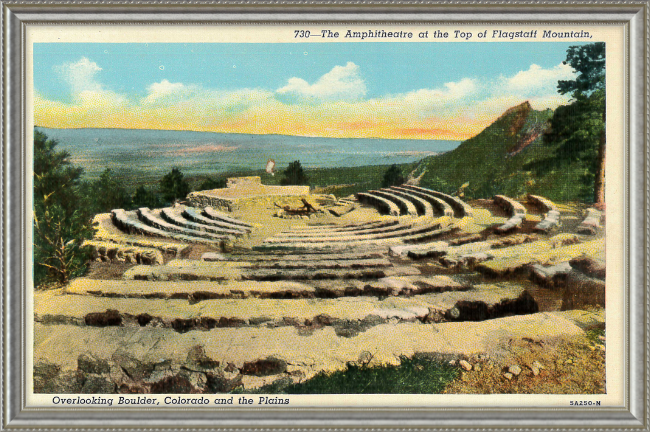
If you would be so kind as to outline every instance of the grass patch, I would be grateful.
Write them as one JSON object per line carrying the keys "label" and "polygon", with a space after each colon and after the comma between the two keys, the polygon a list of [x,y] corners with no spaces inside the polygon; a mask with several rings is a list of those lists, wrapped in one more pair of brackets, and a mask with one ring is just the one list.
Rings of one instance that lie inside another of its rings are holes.
{"label": "grass patch", "polygon": [[273,394],[432,394],[441,393],[447,385],[458,376],[458,369],[446,363],[421,357],[408,358],[402,357],[400,366],[374,366],[349,364],[345,370],[332,373],[326,373],[322,372],[305,382],[294,384],[279,382],[260,388],[256,393]]}

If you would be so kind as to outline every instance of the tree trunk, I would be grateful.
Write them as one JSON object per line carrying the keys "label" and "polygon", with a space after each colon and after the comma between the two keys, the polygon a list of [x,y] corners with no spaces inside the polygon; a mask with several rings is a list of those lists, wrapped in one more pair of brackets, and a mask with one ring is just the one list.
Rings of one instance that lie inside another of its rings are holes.
{"label": "tree trunk", "polygon": [[606,137],[605,114],[603,112],[603,130],[601,131],[600,140],[598,151],[598,155],[597,168],[594,186],[594,197],[595,207],[601,210],[605,210],[605,182],[606,148]]}

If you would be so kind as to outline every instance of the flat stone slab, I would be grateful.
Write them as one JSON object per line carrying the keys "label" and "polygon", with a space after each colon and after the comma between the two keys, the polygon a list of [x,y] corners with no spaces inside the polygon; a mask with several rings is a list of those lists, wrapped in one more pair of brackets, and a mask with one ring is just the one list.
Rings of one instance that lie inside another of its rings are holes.
{"label": "flat stone slab", "polygon": [[[416,268],[409,266],[397,266],[383,267],[379,265],[391,264],[386,260],[366,260],[367,265],[371,262],[374,266],[355,268],[353,264],[357,261],[342,261],[338,264],[334,261],[324,261],[321,267],[291,269],[281,268],[253,268],[249,262],[209,262],[193,260],[177,260],[169,261],[166,265],[153,268],[149,266],[135,266],[129,269],[124,273],[123,278],[127,280],[172,281],[186,280],[190,281],[203,280],[207,281],[248,280],[259,280],[263,281],[286,280],[350,279],[377,278],[398,275],[416,275],[420,273]],[[352,263],[349,268],[340,268],[343,263]],[[333,264],[328,269],[327,263]]]}
{"label": "flat stone slab", "polygon": [[[73,324],[89,326],[120,326],[129,325],[170,327],[182,332],[194,329],[208,329],[216,327],[271,326],[285,326],[308,327],[320,320],[322,325],[335,325],[342,326],[346,323],[363,320],[377,324],[383,320],[396,319],[402,321],[440,322],[453,320],[478,321],[513,313],[537,313],[537,304],[523,288],[510,284],[496,285],[480,285],[468,291],[449,291],[410,296],[394,296],[383,299],[369,296],[343,297],[332,299],[280,299],[249,297],[245,299],[233,298],[204,299],[191,301],[180,299],[123,298],[65,294],[54,291],[39,293],[35,296],[34,310],[36,321],[49,324]],[[399,281],[386,279],[383,283],[396,285]]]}
{"label": "flat stone slab", "polygon": [[302,283],[289,281],[270,282],[260,281],[230,282],[223,284],[204,281],[187,281],[167,282],[136,280],[99,280],[83,278],[78,278],[72,280],[65,289],[65,293],[106,297],[129,298],[189,299],[191,301],[198,301],[202,299],[221,298],[311,298],[316,296],[317,291],[313,286]]}
{"label": "flat stone slab", "polygon": [[283,260],[287,261],[310,260],[316,260],[323,261],[334,260],[338,261],[347,260],[360,260],[380,258],[385,256],[384,250],[377,249],[373,250],[354,252],[345,252],[334,254],[327,253],[303,254],[298,255],[289,253],[259,254],[238,254],[237,257],[249,262],[256,263],[261,262]]}
{"label": "flat stone slab", "polygon": [[373,296],[392,296],[407,295],[405,296],[452,291],[462,291],[470,289],[469,285],[459,283],[448,276],[426,276],[412,275],[410,276],[391,276],[374,280],[363,281],[359,280],[341,280],[334,283],[327,281],[311,281],[310,285],[316,289],[318,297],[331,298],[350,296],[360,296],[364,295]]}
{"label": "flat stone slab", "polygon": [[339,269],[372,268],[389,267],[393,265],[388,259],[382,258],[376,258],[374,259],[340,260],[332,259],[328,260],[314,259],[289,260],[285,259],[280,259],[273,261],[264,261],[255,263],[253,268],[260,269],[264,268],[271,269]]}
{"label": "flat stone slab", "polygon": [[[559,313],[542,313],[509,317],[479,322],[452,322],[435,324],[409,323],[387,323],[374,326],[352,338],[337,336],[334,326],[326,326],[306,334],[293,327],[278,327],[214,328],[207,333],[203,331],[176,332],[170,329],[150,327],[83,327],[71,325],[34,325],[35,392],[80,393],[88,376],[99,376],[109,384],[106,391],[140,391],[169,393],[159,384],[171,377],[161,374],[160,370],[169,370],[172,377],[178,377],[185,370],[200,371],[187,376],[188,388],[185,392],[211,393],[229,391],[229,377],[237,378],[246,390],[256,388],[281,378],[295,381],[308,379],[318,373],[344,370],[349,362],[357,362],[372,352],[371,365],[399,364],[401,356],[411,357],[416,354],[447,354],[457,356],[467,356],[484,353],[497,354],[513,339],[528,338],[543,342],[585,335],[580,326],[588,321],[603,322],[603,317],[591,311],[578,315],[571,311]],[[250,376],[251,365],[271,365],[265,369],[270,374],[262,377]],[[206,380],[206,373],[213,377],[212,381]]]}
{"label": "flat stone slab", "polygon": [[113,261],[131,263],[137,263],[147,265],[159,265],[163,264],[163,257],[162,253],[159,249],[139,247],[130,245],[94,240],[87,240],[83,242],[82,246],[91,248],[94,261]]}
{"label": "flat stone slab", "polygon": [[224,255],[214,252],[206,252],[201,255],[201,260],[204,261],[211,262],[228,261],[228,257],[227,259]]}
{"label": "flat stone slab", "polygon": [[[526,266],[533,264],[542,264],[547,265],[567,261],[574,258],[585,255],[590,256],[599,256],[604,254],[605,247],[603,239],[591,241],[568,246],[552,248],[550,242],[535,242],[510,248],[506,248],[489,252],[491,260],[483,262],[477,265],[476,269],[482,273],[493,276],[504,276],[522,269]],[[544,243],[548,244],[546,247]]]}
{"label": "flat stone slab", "polygon": [[248,263],[236,262],[214,263],[192,260],[172,260],[165,265],[153,267],[140,265],[130,268],[123,274],[123,278],[127,280],[173,281],[174,280],[207,280],[212,281],[241,280],[242,276],[242,268],[248,266]]}

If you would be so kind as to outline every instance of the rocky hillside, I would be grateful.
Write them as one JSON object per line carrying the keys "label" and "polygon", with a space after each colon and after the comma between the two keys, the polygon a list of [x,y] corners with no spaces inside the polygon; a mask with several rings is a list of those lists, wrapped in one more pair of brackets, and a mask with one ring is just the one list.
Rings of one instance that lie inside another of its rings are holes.
{"label": "rocky hillside", "polygon": [[541,111],[533,110],[527,101],[520,105],[510,108],[493,123],[476,136],[465,141],[453,151],[423,159],[411,174],[412,178],[418,178],[421,186],[452,193],[460,189],[459,194],[467,198],[490,198],[495,195],[522,196],[528,193],[542,195],[558,201],[577,201],[589,196],[589,189],[584,180],[585,168],[576,162],[559,167],[546,161],[555,153],[555,148],[543,144],[543,133],[548,127],[548,122],[553,114],[551,110]]}

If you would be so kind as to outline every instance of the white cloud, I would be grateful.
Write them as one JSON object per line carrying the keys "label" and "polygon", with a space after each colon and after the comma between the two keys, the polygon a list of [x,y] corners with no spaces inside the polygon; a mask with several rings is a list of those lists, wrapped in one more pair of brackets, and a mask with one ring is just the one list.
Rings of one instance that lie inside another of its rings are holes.
{"label": "white cloud", "polygon": [[538,65],[532,64],[528,70],[521,71],[506,80],[503,84],[508,90],[514,93],[519,92],[529,94],[539,90],[546,91],[556,91],[558,80],[570,80],[575,77],[572,66],[560,63],[559,65],[549,69],[545,69]]}
{"label": "white cloud", "polygon": [[172,83],[164,78],[161,82],[152,84],[147,88],[148,94],[142,101],[145,104],[150,104],[167,98],[170,96],[180,96],[187,93],[189,89],[183,83]]}
{"label": "white cloud", "polygon": [[352,101],[361,99],[366,94],[367,90],[365,83],[359,74],[359,66],[349,61],[345,66],[336,66],[329,72],[320,77],[314,84],[310,84],[302,78],[293,77],[288,80],[287,85],[277,90],[277,94],[294,96],[305,99],[309,99],[329,101],[343,100]]}
{"label": "white cloud", "polygon": [[66,63],[54,67],[55,72],[59,74],[63,79],[66,82],[70,85],[72,93],[75,95],[85,91],[101,91],[102,87],[100,83],[95,80],[96,74],[103,69],[94,62],[83,56],[79,61]]}

